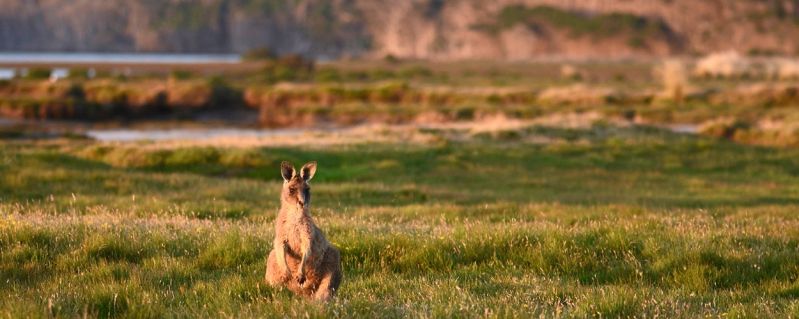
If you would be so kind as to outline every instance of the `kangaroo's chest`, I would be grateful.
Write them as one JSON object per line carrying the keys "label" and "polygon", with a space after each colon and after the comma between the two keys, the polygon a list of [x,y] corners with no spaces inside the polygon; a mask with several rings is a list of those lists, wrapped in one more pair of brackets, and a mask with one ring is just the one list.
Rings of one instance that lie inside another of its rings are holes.
{"label": "kangaroo's chest", "polygon": [[288,246],[292,251],[296,252],[300,252],[303,242],[307,242],[311,241],[312,233],[312,228],[307,225],[292,225],[292,227],[289,227],[286,236],[286,241]]}
{"label": "kangaroo's chest", "polygon": [[313,225],[306,222],[285,220],[278,227],[278,235],[286,244],[289,250],[294,253],[299,253],[303,242],[312,241],[313,231]]}

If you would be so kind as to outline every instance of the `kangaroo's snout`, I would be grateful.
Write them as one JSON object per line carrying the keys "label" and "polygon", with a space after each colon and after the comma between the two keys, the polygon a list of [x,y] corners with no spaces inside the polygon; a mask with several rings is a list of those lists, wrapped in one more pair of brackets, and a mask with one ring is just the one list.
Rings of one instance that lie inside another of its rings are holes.
{"label": "kangaroo's snout", "polygon": [[305,188],[297,193],[297,202],[299,207],[302,208],[306,207],[309,203],[310,197],[309,189]]}

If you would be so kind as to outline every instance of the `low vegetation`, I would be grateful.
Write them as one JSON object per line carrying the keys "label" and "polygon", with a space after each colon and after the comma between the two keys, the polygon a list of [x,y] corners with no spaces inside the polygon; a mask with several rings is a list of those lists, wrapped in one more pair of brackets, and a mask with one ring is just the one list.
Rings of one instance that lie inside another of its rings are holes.
{"label": "low vegetation", "polygon": [[74,76],[54,82],[44,79],[26,78],[0,82],[0,117],[35,119],[75,119],[97,121],[121,119],[127,121],[157,117],[191,118],[203,116],[208,111],[237,113],[265,127],[300,127],[314,125],[346,125],[366,123],[438,123],[477,120],[496,117],[529,119],[566,113],[594,112],[608,120],[659,125],[688,125],[696,129],[730,121],[741,123],[746,129],[737,134],[717,134],[718,130],[698,130],[744,143],[786,146],[797,145],[799,134],[792,124],[797,115],[795,108],[799,103],[796,60],[776,57],[746,57],[731,53],[714,54],[703,58],[649,62],[600,62],[488,64],[462,62],[437,64],[401,60],[315,63],[297,55],[277,56],[270,52],[253,51],[262,58],[243,63],[252,66],[246,71],[207,76],[204,71],[179,69],[152,74],[141,71],[122,77],[111,77],[108,70],[94,70],[95,77]]}
{"label": "low vegetation", "polygon": [[[424,143],[357,143],[327,147],[309,138],[303,147],[172,146],[157,143],[109,144],[77,140],[30,141],[5,139],[0,145],[0,284],[0,316],[60,317],[270,316],[395,317],[437,316],[672,317],[789,317],[799,315],[797,279],[799,275],[799,218],[796,212],[798,151],[735,144],[724,140],[676,134],[656,129],[598,124],[584,128],[533,126],[482,131],[467,139],[451,138],[454,129],[425,129],[422,133],[440,137]],[[278,161],[318,160],[321,169],[314,179],[314,218],[334,245],[341,249],[344,278],[338,297],[328,305],[316,304],[264,285],[265,258],[270,248],[281,182]]]}

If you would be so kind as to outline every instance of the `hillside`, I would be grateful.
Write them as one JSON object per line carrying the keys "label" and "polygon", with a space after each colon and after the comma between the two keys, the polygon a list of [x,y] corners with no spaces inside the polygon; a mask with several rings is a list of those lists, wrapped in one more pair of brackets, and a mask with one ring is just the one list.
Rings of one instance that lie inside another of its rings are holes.
{"label": "hillside", "polygon": [[104,1],[18,0],[0,0],[0,51],[56,51],[241,53],[255,47],[268,47],[279,53],[295,52],[319,58],[333,58],[357,56],[378,57],[390,54],[400,57],[441,59],[525,59],[538,56],[598,57],[615,56],[659,56],[673,54],[696,54],[732,49],[745,53],[769,53],[796,54],[799,50],[799,0],[694,1],[690,0],[604,0],[582,1],[532,0],[523,1],[441,0],[390,1],[386,0],[300,0],[290,1],[268,0],[108,0]]}

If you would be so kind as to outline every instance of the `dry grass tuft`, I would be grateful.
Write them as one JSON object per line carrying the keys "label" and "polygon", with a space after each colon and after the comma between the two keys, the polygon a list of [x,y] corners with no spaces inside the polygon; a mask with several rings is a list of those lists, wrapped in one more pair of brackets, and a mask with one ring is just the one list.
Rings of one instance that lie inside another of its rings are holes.
{"label": "dry grass tuft", "polygon": [[580,71],[576,66],[569,64],[563,64],[560,68],[560,75],[562,79],[573,80],[580,80],[584,78],[584,72]]}
{"label": "dry grass tuft", "polygon": [[777,67],[778,73],[778,78],[782,80],[792,80],[799,79],[799,59],[778,59],[777,61],[778,69]]}
{"label": "dry grass tuft", "polygon": [[601,105],[606,103],[609,99],[615,95],[615,91],[609,88],[593,87],[582,84],[577,84],[563,87],[552,87],[544,89],[538,96],[538,101],[546,104],[561,105],[565,104],[584,105]]}
{"label": "dry grass tuft", "polygon": [[656,75],[660,78],[663,87],[662,96],[677,102],[682,102],[688,85],[688,72],[684,62],[676,59],[670,59],[662,62],[655,70]]}
{"label": "dry grass tuft", "polygon": [[744,77],[750,74],[752,66],[751,62],[746,59],[736,52],[734,51],[728,51],[724,52],[719,52],[708,55],[697,61],[694,71],[694,75],[701,77],[718,77],[733,78]]}

